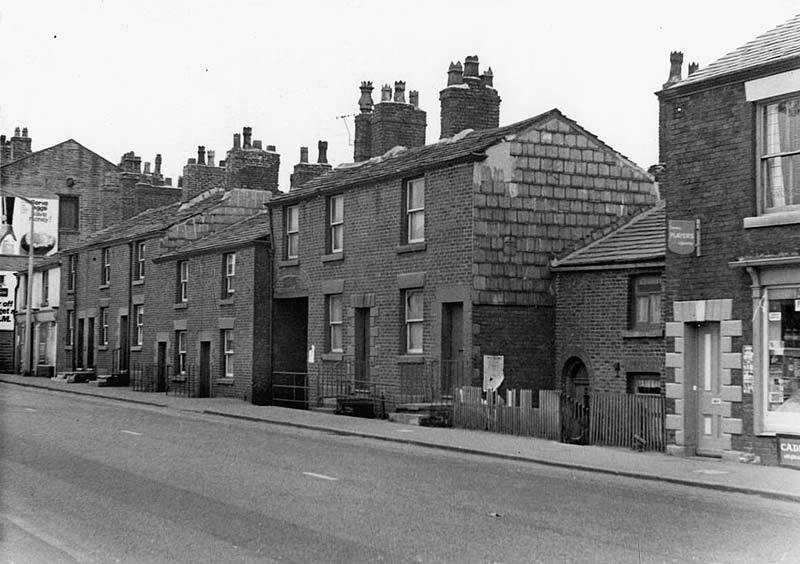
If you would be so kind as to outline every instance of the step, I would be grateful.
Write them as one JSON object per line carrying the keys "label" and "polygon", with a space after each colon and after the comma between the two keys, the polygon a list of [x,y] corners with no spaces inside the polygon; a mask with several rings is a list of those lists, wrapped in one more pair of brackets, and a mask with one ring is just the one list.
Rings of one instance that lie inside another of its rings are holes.
{"label": "step", "polygon": [[429,419],[430,415],[428,414],[400,412],[389,413],[389,421],[405,425],[424,426],[424,422]]}

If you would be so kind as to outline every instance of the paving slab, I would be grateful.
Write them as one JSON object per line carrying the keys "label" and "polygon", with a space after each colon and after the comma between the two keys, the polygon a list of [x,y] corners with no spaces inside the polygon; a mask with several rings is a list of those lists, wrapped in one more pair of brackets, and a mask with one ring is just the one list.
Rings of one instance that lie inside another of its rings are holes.
{"label": "paving slab", "polygon": [[98,387],[93,383],[69,383],[42,378],[0,374],[0,383],[11,384],[60,392],[99,397],[174,410],[199,412],[212,415],[309,429],[505,459],[615,475],[639,479],[654,480],[731,492],[735,492],[800,503],[800,471],[788,468],[741,463],[710,458],[672,456],[661,453],[645,453],[617,448],[565,444],[549,440],[498,434],[485,431],[403,425],[379,419],[371,419],[271,406],[256,406],[234,398],[185,398],[158,393],[138,392],[126,387]]}

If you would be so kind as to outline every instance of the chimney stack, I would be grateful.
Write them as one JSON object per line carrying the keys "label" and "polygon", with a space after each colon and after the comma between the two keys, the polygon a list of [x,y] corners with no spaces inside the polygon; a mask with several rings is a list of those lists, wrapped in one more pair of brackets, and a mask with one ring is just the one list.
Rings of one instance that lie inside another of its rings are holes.
{"label": "chimney stack", "polygon": [[396,81],[395,84],[394,97],[393,101],[399,103],[405,103],[405,87],[406,85],[404,81]]}
{"label": "chimney stack", "polygon": [[290,176],[290,190],[293,190],[303,185],[313,178],[321,175],[331,170],[332,166],[327,163],[327,142],[321,140],[318,142],[319,156],[317,163],[313,164],[308,162],[308,147],[301,147],[300,162],[295,165],[293,172]]}
{"label": "chimney stack", "polygon": [[205,157],[205,147],[203,146],[198,146],[198,149],[197,164],[201,165],[205,165],[206,164]]}
{"label": "chimney stack", "polygon": [[238,133],[234,133],[233,136],[233,149],[239,149],[241,148],[240,139],[240,134]]}
{"label": "chimney stack", "polygon": [[262,140],[253,140],[252,145],[253,148],[255,149],[262,150]]}
{"label": "chimney stack", "polygon": [[251,127],[243,127],[243,132],[242,136],[243,144],[243,148],[246,149],[251,147],[251,143],[252,129]]}
{"label": "chimney stack", "polygon": [[155,158],[155,174],[157,175],[161,175],[162,156],[161,154],[157,154]]}
{"label": "chimney stack", "polygon": [[419,92],[415,90],[413,90],[409,92],[409,103],[416,108],[420,107],[419,106]]}
{"label": "chimney stack", "polygon": [[[268,191],[274,193],[278,193],[278,183],[280,156],[272,145],[268,145],[264,151],[261,147],[261,140],[252,140],[252,127],[242,127],[242,135],[234,134],[234,147],[228,151],[225,160],[220,162],[219,168],[225,172],[224,186],[226,190],[243,189]],[[242,145],[238,145],[241,139]]]}
{"label": "chimney stack", "polygon": [[328,143],[327,141],[320,140],[318,143],[318,159],[317,164],[323,164],[328,165],[327,155]]}
{"label": "chimney stack", "polygon": [[151,165],[151,163],[149,162],[145,162],[144,165],[144,174],[146,175],[150,175],[151,173],[150,169]]}
{"label": "chimney stack", "polygon": [[28,129],[27,127],[23,127],[22,132],[22,136],[23,138],[27,138],[28,136]]}
{"label": "chimney stack", "polygon": [[392,89],[390,85],[384,84],[381,91],[381,102],[387,102],[391,101],[392,97]]}
{"label": "chimney stack", "polygon": [[663,86],[666,87],[678,82],[682,79],[682,73],[683,53],[678,51],[670,52],[670,68],[668,80]]}
{"label": "chimney stack", "polygon": [[213,150],[209,150],[206,152],[207,160],[207,165],[211,167],[215,167],[215,151]]}
{"label": "chimney stack", "polygon": [[500,98],[493,85],[493,73],[491,68],[479,76],[479,57],[474,55],[465,57],[462,74],[460,63],[450,63],[447,74],[447,85],[440,93],[441,138],[451,137],[466,129],[481,130],[499,127]]}
{"label": "chimney stack", "polygon": [[690,76],[694,74],[699,68],[699,64],[695,62],[691,62],[688,67],[688,76]]}
{"label": "chimney stack", "polygon": [[308,147],[301,146],[300,149],[300,163],[303,164],[308,163]]}

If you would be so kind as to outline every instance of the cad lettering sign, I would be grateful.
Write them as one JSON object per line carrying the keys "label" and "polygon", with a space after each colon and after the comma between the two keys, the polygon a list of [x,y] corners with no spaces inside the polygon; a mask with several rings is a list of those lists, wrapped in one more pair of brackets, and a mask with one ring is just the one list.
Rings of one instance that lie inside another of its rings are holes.
{"label": "cad lettering sign", "polygon": [[778,445],[779,465],[800,468],[800,436],[784,436],[778,435]]}
{"label": "cad lettering sign", "polygon": [[667,245],[669,250],[674,253],[680,255],[690,255],[694,253],[696,248],[697,230],[695,221],[689,220],[668,220],[668,238]]}
{"label": "cad lettering sign", "polygon": [[14,331],[15,289],[16,291],[17,278],[14,272],[8,271],[0,271],[0,331]]}
{"label": "cad lettering sign", "polygon": [[[0,254],[11,255],[27,255],[29,251],[31,205],[17,197],[0,197],[0,202],[2,209],[2,222],[0,222]],[[53,254],[57,251],[58,240],[59,200],[53,199],[30,198],[33,203],[33,213],[34,233],[32,246],[35,255],[42,256]]]}

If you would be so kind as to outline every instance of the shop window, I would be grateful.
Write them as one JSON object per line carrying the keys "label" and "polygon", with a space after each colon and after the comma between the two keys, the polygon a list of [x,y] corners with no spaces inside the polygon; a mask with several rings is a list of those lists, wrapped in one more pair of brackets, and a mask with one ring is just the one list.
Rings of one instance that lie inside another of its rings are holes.
{"label": "shop window", "polygon": [[765,212],[800,210],[800,95],[795,95],[766,103],[759,107],[759,121],[760,133],[758,145],[760,158],[760,178],[762,207]]}
{"label": "shop window", "polygon": [[[768,364],[767,385],[765,389],[768,412],[793,413],[800,415],[800,293],[797,297],[770,296],[767,322]],[[773,291],[769,294],[779,294]]]}

